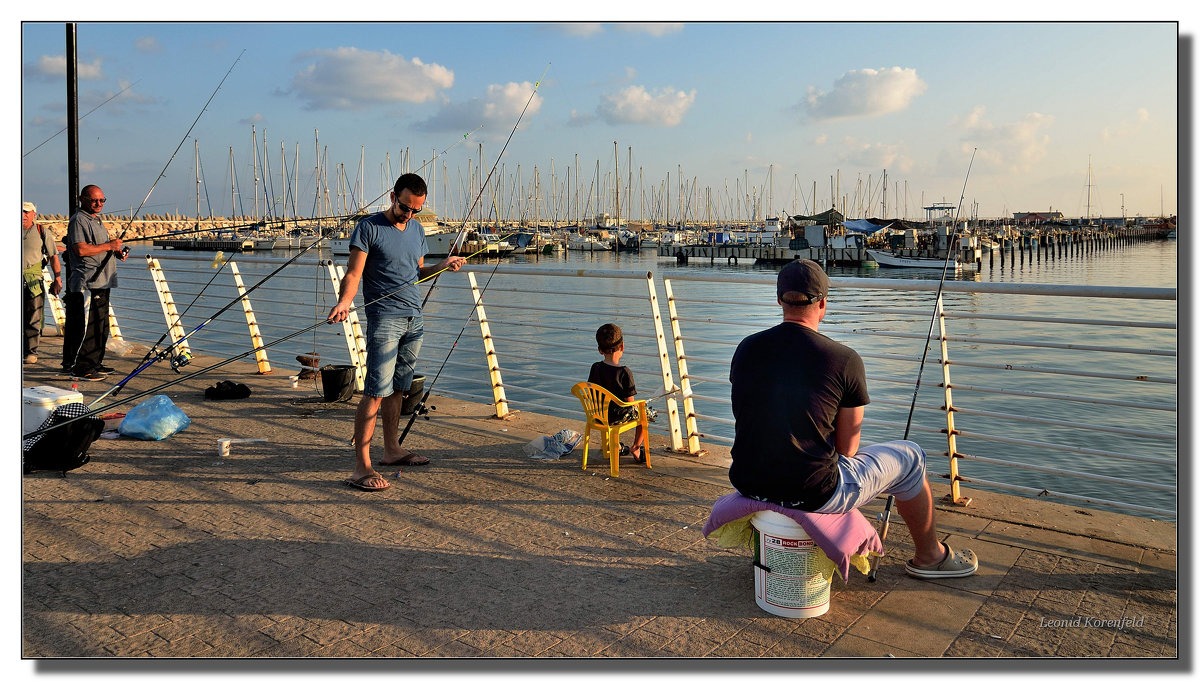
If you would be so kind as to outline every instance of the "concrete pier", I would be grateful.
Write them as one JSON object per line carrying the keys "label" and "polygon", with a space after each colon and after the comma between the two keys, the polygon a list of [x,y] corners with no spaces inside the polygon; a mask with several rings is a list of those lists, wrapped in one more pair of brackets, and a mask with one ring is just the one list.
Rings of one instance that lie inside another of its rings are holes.
{"label": "concrete pier", "polygon": [[[102,438],[91,447],[92,462],[64,477],[40,471],[22,478],[21,654],[51,672],[63,657],[583,657],[1138,657],[1140,671],[1178,669],[1176,524],[974,490],[970,507],[938,506],[938,530],[953,546],[972,549],[982,558],[974,578],[922,582],[903,574],[913,546],[902,521],[895,516],[877,583],[853,572],[848,585],[835,578],[830,612],[819,618],[796,620],[772,616],[755,606],[750,552],[719,547],[699,533],[714,500],[728,492],[728,450],[713,445],[701,459],[665,452],[665,439],[653,437],[652,470],[623,459],[619,478],[611,478],[602,456],[582,472],[578,450],[557,461],[532,460],[522,449],[530,439],[581,426],[577,420],[519,412],[504,422],[489,416],[491,406],[435,397],[430,420],[418,419],[405,445],[434,460],[428,467],[382,469],[393,487],[366,494],[341,484],[351,465],[350,440],[354,403],[324,403],[312,380],[290,389],[286,370],[259,377],[251,363],[235,363],[164,391],[193,419],[190,428],[162,442]],[[60,339],[45,338],[42,363],[25,367],[23,385],[71,386],[53,372]],[[203,389],[221,380],[242,381],[254,391],[247,400],[204,401]],[[158,364],[131,381],[123,397],[178,377]],[[88,403],[123,376],[78,385]],[[261,442],[234,442],[229,457],[218,457],[217,438],[263,438]],[[126,373],[145,349],[132,356],[105,361]],[[196,356],[191,372],[214,361]]]}

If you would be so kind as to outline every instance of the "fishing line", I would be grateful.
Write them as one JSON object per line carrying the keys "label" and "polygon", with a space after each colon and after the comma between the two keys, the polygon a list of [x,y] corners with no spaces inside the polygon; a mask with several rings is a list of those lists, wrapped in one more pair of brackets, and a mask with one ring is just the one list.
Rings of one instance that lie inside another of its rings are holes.
{"label": "fishing line", "polygon": [[[198,114],[174,151],[138,208],[131,215],[129,222],[117,240],[122,240],[132,226],[133,221],[145,205],[158,183],[164,176],[169,166],[203,114],[227,78],[240,60],[245,51],[243,49],[210,96]],[[112,251],[106,251],[104,257],[95,271],[88,283],[95,282],[103,272],[112,255]]]}
{"label": "fishing line", "polygon": [[[332,324],[325,319],[315,324],[264,344],[259,348],[254,348],[189,374],[156,386],[111,403],[108,408],[114,408],[202,375],[258,352],[295,338],[323,325]],[[394,296],[407,289],[408,286],[415,286],[444,272],[446,267],[425,277],[398,287],[394,290],[366,303],[361,307],[351,307],[351,312],[360,310]],[[95,402],[88,406],[87,413],[31,432],[22,436],[22,440],[37,436],[95,414],[91,409]],[[486,247],[464,257],[468,259],[486,251]]]}
{"label": "fishing line", "polygon": [[[472,307],[463,326],[434,377],[425,388],[422,398],[413,411],[397,442],[397,447],[401,446],[405,438],[411,429],[418,415],[422,414],[433,388],[471,320],[476,309]],[[466,214],[467,219],[473,212],[475,207],[481,199],[522,119],[536,94],[551,64],[548,63],[542,74],[535,83],[530,95],[496,158],[471,207]],[[452,254],[459,245],[459,240],[464,237],[467,222],[465,220],[449,250]],[[500,264],[498,257],[497,262],[479,295],[481,299]],[[423,309],[436,285],[436,276],[421,305]]]}
{"label": "fishing line", "polygon": [[[122,94],[126,91],[139,83],[140,79],[127,86],[98,105],[86,113],[78,117],[78,120],[81,120]],[[23,154],[22,159],[35,151],[39,148],[67,130],[69,128],[65,127],[53,135]]]}
{"label": "fishing line", "polygon": [[[125,384],[144,369],[160,359],[156,355],[158,345],[166,340],[170,332],[170,328],[156,341],[152,344],[136,369],[119,382],[88,405],[89,409],[107,397],[119,394]],[[213,265],[217,270],[208,281],[178,316],[181,320],[190,309],[200,298],[234,256],[225,258],[223,252],[218,252]],[[179,368],[190,363],[191,355],[185,351],[176,353],[176,357],[172,358],[171,363],[172,368],[179,374]],[[216,263],[219,258],[221,262],[218,269]]]}
{"label": "fishing line", "polygon": [[[936,322],[939,316],[943,291],[951,257],[956,255],[956,243],[958,231],[958,222],[973,161],[977,148],[974,148],[972,153],[954,220],[954,226],[948,236],[947,251],[935,298],[934,306],[927,335],[906,423],[903,440],[908,439],[924,368]],[[890,522],[890,517],[895,500],[895,496],[889,494],[881,518],[881,527],[879,534],[881,543],[886,539]],[[867,577],[870,582],[876,582],[879,556],[870,558],[870,570]]]}

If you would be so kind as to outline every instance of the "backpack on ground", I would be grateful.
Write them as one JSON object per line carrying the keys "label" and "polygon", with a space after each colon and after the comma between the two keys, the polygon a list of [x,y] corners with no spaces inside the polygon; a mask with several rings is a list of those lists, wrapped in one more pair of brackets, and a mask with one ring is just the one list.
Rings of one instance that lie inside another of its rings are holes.
{"label": "backpack on ground", "polygon": [[65,477],[66,472],[80,467],[91,461],[87,451],[90,446],[100,435],[104,426],[102,418],[91,416],[83,404],[69,403],[58,407],[39,425],[39,430],[73,419],[78,419],[45,433],[23,440],[23,473],[28,473],[38,470],[58,471]]}

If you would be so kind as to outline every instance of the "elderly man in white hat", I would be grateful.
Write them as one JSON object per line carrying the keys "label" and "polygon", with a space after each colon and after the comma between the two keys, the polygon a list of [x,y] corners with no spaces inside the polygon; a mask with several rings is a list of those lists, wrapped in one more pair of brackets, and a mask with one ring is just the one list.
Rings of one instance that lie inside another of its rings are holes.
{"label": "elderly man in white hat", "polygon": [[23,306],[23,355],[25,364],[37,363],[37,352],[43,323],[44,289],[43,269],[49,263],[54,276],[50,289],[51,294],[57,296],[62,290],[61,266],[51,233],[36,224],[37,208],[32,202],[23,202],[22,207],[22,256],[23,284],[22,288]]}

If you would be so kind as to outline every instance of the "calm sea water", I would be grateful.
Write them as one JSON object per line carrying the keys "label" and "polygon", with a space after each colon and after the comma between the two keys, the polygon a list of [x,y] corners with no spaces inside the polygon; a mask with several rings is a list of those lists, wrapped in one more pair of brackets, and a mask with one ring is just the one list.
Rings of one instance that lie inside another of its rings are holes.
{"label": "calm sea water", "polygon": [[[497,275],[489,302],[512,301],[544,311],[544,324],[568,331],[504,325],[504,311],[490,311],[501,367],[565,377],[587,372],[554,361],[596,361],[591,332],[604,321],[622,322],[622,315],[646,312],[644,281],[613,279],[526,278]],[[872,399],[863,441],[895,439],[903,435],[935,294],[838,288],[832,294],[823,332],[856,348],[866,359]],[[680,316],[713,322],[683,324],[696,394],[728,399],[727,361],[740,338],[780,321],[772,287],[681,281],[674,284]],[[984,261],[981,272],[953,275],[966,281],[1176,288],[1178,265],[1175,241],[1134,244],[1082,256],[1017,262]],[[1084,396],[1174,408],[1177,398],[1174,384],[951,366],[954,385]],[[974,392],[964,389],[954,392],[955,407],[1017,416],[1177,434],[1176,412]],[[949,335],[1008,341],[1176,351],[1176,330],[954,319],[947,321]],[[1014,364],[1067,372],[1091,371],[1175,379],[1177,358],[1120,352],[1071,352],[956,342],[950,359],[999,366]],[[948,311],[1115,320],[1129,318],[1174,323],[1178,313],[1175,301],[1107,301],[1090,299],[950,293],[943,300]],[[1019,420],[990,418],[966,413],[955,416],[959,431],[1176,461],[1177,443]],[[1176,468],[959,436],[958,451],[971,455],[1174,486]],[[260,312],[264,337],[270,340],[321,321],[335,298],[328,276],[314,276],[315,250],[253,298],[256,310],[292,308],[296,316],[285,320]],[[647,250],[640,253],[561,253],[553,256],[504,258],[503,264],[607,270],[651,270],[660,279],[684,273],[775,273],[779,266],[694,260],[686,267]],[[962,475],[1161,508],[1175,508],[1176,494],[965,461],[961,466]],[[121,266],[122,287],[113,298],[127,336],[144,343],[162,334],[162,318],[142,260],[132,258]],[[434,375],[466,319],[467,308],[451,301],[468,301],[464,278],[450,274],[427,306],[427,327],[442,333],[427,335],[420,371]],[[932,452],[946,451],[946,436],[919,430],[945,428],[936,342],[925,365],[910,437]],[[239,305],[210,324],[191,341],[194,352],[228,357],[249,348]],[[478,363],[478,333],[471,330],[438,383],[446,390],[487,394],[486,371],[457,365]],[[340,327],[322,327],[270,350],[273,364],[292,367],[291,355],[316,350],[340,363],[345,358],[344,342],[335,336]],[[206,263],[164,262],[181,311],[215,272]],[[192,329],[237,295],[224,273],[183,317],[186,329]],[[626,362],[646,384],[659,372],[652,340],[628,333]],[[558,312],[565,303],[562,290],[609,294],[593,321]],[[940,270],[830,268],[831,277],[939,279]],[[236,258],[249,286],[278,266],[263,259],[291,255],[285,251],[266,256],[240,253]],[[575,379],[510,376],[504,380],[565,396]],[[732,418],[727,405],[697,400],[697,411],[711,417]],[[508,397],[537,404],[568,404],[514,389]],[[701,431],[731,438],[730,425],[702,420]],[[568,347],[533,346],[533,341],[550,338]],[[911,334],[913,338],[878,337],[870,332]],[[853,312],[852,307],[881,308],[890,312]],[[930,464],[944,473],[945,457]]]}

